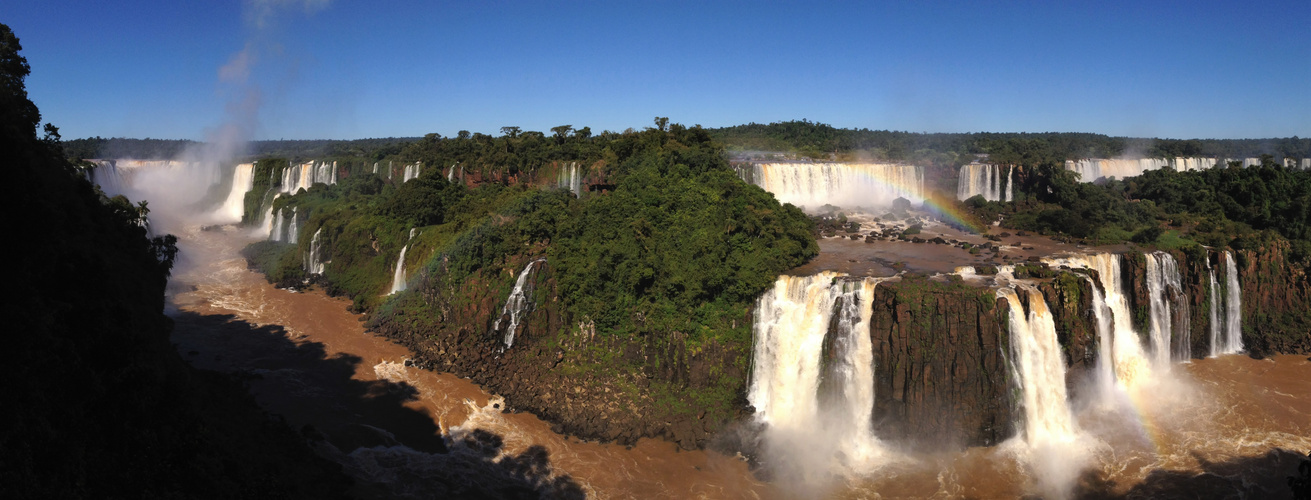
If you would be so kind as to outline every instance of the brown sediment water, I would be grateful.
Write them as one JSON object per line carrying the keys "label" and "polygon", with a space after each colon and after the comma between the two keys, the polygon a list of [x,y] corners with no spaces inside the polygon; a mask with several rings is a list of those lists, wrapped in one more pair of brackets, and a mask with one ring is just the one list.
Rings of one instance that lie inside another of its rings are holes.
{"label": "brown sediment water", "polygon": [[[537,445],[544,449],[551,478],[567,477],[591,498],[781,498],[785,497],[876,498],[1017,498],[1037,491],[1024,449],[1014,440],[995,447],[931,454],[889,449],[887,463],[849,478],[836,477],[829,489],[801,493],[757,479],[742,460],[712,452],[679,452],[672,443],[645,438],[632,447],[585,442],[551,432],[550,425],[527,413],[502,413],[500,398],[458,376],[406,366],[407,349],[365,331],[359,316],[348,311],[349,302],[316,291],[299,292],[274,288],[258,273],[248,270],[238,251],[254,239],[235,227],[185,233],[182,243],[183,261],[171,284],[170,315],[178,322],[173,338],[183,356],[197,367],[244,374],[259,404],[299,428],[308,424],[325,437],[339,460],[355,462],[346,469],[367,480],[424,483],[423,457],[441,456],[448,444],[478,428],[495,437],[497,460],[521,458]],[[1090,458],[1081,464],[1072,497],[1207,498],[1242,493],[1246,498],[1290,497],[1284,481],[1311,445],[1311,362],[1302,356],[1279,356],[1261,361],[1238,355],[1177,364],[1155,387],[1121,394],[1117,404],[1072,403]],[[924,245],[900,242],[908,256],[921,255],[925,267],[953,256],[914,251]],[[396,490],[364,488],[365,496],[387,496]],[[852,252],[874,246],[854,241]],[[419,485],[403,491],[424,491]]]}
{"label": "brown sediment water", "polygon": [[[551,432],[549,424],[528,413],[501,413],[501,398],[458,376],[405,366],[408,349],[365,331],[358,315],[348,312],[349,302],[317,291],[298,292],[275,288],[256,272],[249,270],[237,251],[254,239],[235,227],[186,233],[182,241],[184,260],[173,279],[170,313],[178,324],[172,339],[184,357],[197,367],[245,374],[258,404],[300,428],[308,423],[348,459],[360,460],[365,479],[423,482],[423,455],[440,456],[444,438],[480,429],[495,436],[501,457],[518,457],[534,446],[544,447],[552,477],[567,476],[592,498],[770,498],[768,485],[754,478],[744,461],[712,452],[678,450],[672,443],[645,438],[632,447],[585,442]],[[373,496],[388,496],[396,491],[383,488]],[[421,486],[409,485],[403,491],[424,491]],[[408,448],[404,453],[390,453],[400,446]]]}

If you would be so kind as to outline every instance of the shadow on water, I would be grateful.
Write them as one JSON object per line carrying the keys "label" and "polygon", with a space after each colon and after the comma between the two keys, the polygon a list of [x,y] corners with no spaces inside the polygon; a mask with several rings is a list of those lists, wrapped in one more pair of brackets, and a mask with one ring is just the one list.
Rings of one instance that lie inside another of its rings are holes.
{"label": "shadow on water", "polygon": [[295,340],[279,325],[257,326],[228,314],[203,314],[181,311],[173,315],[175,327],[172,339],[185,359],[198,368],[238,374],[262,407],[293,422],[321,455],[338,462],[358,481],[354,494],[365,497],[554,498],[585,498],[582,488],[567,474],[554,475],[546,448],[536,445],[516,455],[505,454],[503,437],[481,429],[459,434],[448,443],[428,413],[404,405],[419,398],[420,391],[411,384],[386,380],[359,380],[353,377],[357,370],[371,370],[360,357],[346,354],[329,355],[323,343]]}
{"label": "shadow on water", "polygon": [[1194,453],[1202,471],[1158,470],[1151,471],[1144,480],[1123,493],[1115,493],[1120,489],[1113,480],[1108,480],[1101,471],[1086,471],[1075,488],[1075,498],[1099,500],[1104,499],[1228,499],[1253,498],[1272,499],[1295,498],[1288,477],[1299,474],[1299,466],[1309,457],[1302,453],[1276,448],[1261,456],[1237,458],[1221,462],[1210,462]]}

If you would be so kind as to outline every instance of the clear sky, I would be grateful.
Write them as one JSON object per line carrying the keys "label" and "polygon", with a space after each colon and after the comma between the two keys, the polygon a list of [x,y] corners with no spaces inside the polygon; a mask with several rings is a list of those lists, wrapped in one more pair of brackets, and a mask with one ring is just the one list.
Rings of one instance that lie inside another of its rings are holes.
{"label": "clear sky", "polygon": [[654,116],[711,127],[807,118],[841,127],[937,132],[1066,131],[1177,138],[1311,137],[1311,0],[1207,2],[1093,1],[992,2],[840,2],[826,3],[623,1],[438,2],[389,0],[123,1],[12,0],[0,4],[0,19],[19,35],[33,72],[26,82],[30,96],[67,139],[92,136],[202,139],[225,123],[239,121],[255,139],[361,138],[475,131],[497,135],[503,125],[543,131],[563,123],[600,131],[650,126]]}

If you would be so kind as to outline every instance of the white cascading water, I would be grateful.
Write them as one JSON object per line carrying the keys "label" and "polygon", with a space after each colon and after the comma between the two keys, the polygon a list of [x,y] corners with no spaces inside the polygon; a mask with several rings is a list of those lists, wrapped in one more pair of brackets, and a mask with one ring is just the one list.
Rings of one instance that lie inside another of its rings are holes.
{"label": "white cascading water", "polygon": [[514,286],[500,314],[493,325],[493,331],[499,331],[502,318],[508,315],[510,320],[504,338],[505,347],[510,348],[513,343],[515,333],[520,322],[525,315],[532,310],[532,286],[528,278],[535,264],[546,261],[543,259],[539,259],[528,263],[517,278]]}
{"label": "white cascading water", "polygon": [[1149,295],[1149,336],[1151,343],[1153,361],[1159,370],[1168,370],[1172,360],[1186,360],[1191,358],[1189,333],[1190,327],[1186,322],[1188,316],[1187,305],[1176,260],[1167,252],[1154,252],[1145,255],[1147,284]]}
{"label": "white cascading water", "polygon": [[1216,158],[1144,158],[1140,159],[1094,159],[1066,160],[1065,169],[1079,173],[1083,182],[1091,182],[1104,177],[1114,177],[1118,179],[1141,175],[1147,171],[1170,167],[1180,171],[1189,171],[1213,168],[1218,162]]}
{"label": "white cascading water", "polygon": [[1094,313],[1109,313],[1109,321],[1099,316],[1099,330],[1104,325],[1109,326],[1109,332],[1099,331],[1099,336],[1110,334],[1110,360],[1102,359],[1099,363],[1110,363],[1115,381],[1123,387],[1128,388],[1151,379],[1152,370],[1137,334],[1133,329],[1131,316],[1121,276],[1120,256],[1116,254],[1103,253],[1092,255],[1080,255],[1056,259],[1046,259],[1053,266],[1066,265],[1071,267],[1095,270],[1103,292],[1094,294],[1094,299],[1101,299],[1103,304],[1095,304]]}
{"label": "white cascading water", "polygon": [[876,163],[758,163],[741,171],[743,179],[769,191],[781,202],[802,206],[817,207],[827,204],[848,207],[887,207],[897,198],[904,198],[917,205],[924,201],[924,176],[922,167],[908,165]]}
{"label": "white cascading water", "polygon": [[407,182],[418,177],[420,173],[421,163],[415,163],[413,164],[408,164],[403,166],[403,175],[402,182]]}
{"label": "white cascading water", "polygon": [[274,217],[273,212],[272,203],[269,203],[269,207],[262,216],[260,220],[261,225],[256,234],[261,234],[266,235],[267,239],[273,239]]}
{"label": "white cascading water", "polygon": [[958,179],[958,200],[965,200],[977,195],[982,195],[988,201],[1013,201],[1014,167],[1009,165],[984,164],[972,163],[960,167]]}
{"label": "white cascading water", "polygon": [[286,241],[291,244],[297,244],[298,242],[299,227],[298,212],[298,207],[293,207],[292,214],[286,236]]}
{"label": "white cascading water", "polygon": [[288,165],[283,171],[279,193],[294,194],[301,189],[308,189],[317,183],[332,185],[337,183],[338,169],[335,161],[330,163],[326,162],[308,162],[297,165]]}
{"label": "white cascading water", "polygon": [[1064,360],[1061,347],[1058,341],[1053,318],[1041,293],[1035,288],[1021,285],[1021,289],[1027,294],[1029,310],[1027,314],[1016,290],[1011,288],[997,289],[997,297],[1006,299],[1010,310],[1009,333],[1015,374],[1022,392],[1026,442],[1031,446],[1045,446],[1071,442],[1077,438],[1077,431],[1067,400]]}
{"label": "white cascading water", "polygon": [[232,185],[228,196],[219,210],[220,215],[234,222],[240,222],[244,211],[245,194],[253,188],[253,173],[254,165],[250,163],[244,163],[236,166],[232,178]]}
{"label": "white cascading water", "polygon": [[278,209],[272,219],[268,239],[272,241],[280,241],[284,240],[284,219],[283,214],[284,209]]}
{"label": "white cascading water", "polygon": [[766,425],[766,443],[770,464],[776,472],[800,483],[822,482],[832,471],[863,471],[876,464],[881,448],[871,429],[874,398],[874,362],[869,330],[872,294],[878,281],[873,279],[851,280],[831,271],[804,277],[780,276],[773,287],[758,299],[755,314],[752,370],[747,399],[756,410],[755,418]]}
{"label": "white cascading water", "polygon": [[320,275],[324,273],[326,262],[322,260],[321,251],[322,251],[320,238],[322,229],[321,226],[313,235],[311,241],[310,246],[304,258],[304,269],[307,274],[316,275]]}
{"label": "white cascading water", "polygon": [[407,286],[406,282],[405,261],[405,256],[408,250],[409,242],[415,237],[417,227],[409,230],[409,238],[399,254],[393,277],[393,282],[391,286],[389,294],[394,294],[405,290]]}
{"label": "white cascading water", "polygon": [[1220,302],[1220,291],[1214,269],[1207,258],[1206,267],[1208,272],[1209,284],[1209,333],[1210,357],[1215,357],[1223,354],[1223,347],[1221,344],[1224,332],[1224,327],[1221,323],[1221,317],[1219,314]]}
{"label": "white cascading water", "polygon": [[561,167],[557,181],[557,187],[561,189],[567,189],[577,197],[581,196],[582,188],[582,177],[580,174],[578,166],[576,162],[571,162],[568,168]]}
{"label": "white cascading water", "polygon": [[1230,251],[1225,251],[1225,269],[1226,273],[1225,308],[1226,313],[1225,324],[1225,333],[1220,354],[1227,354],[1241,352],[1244,348],[1242,341],[1241,292],[1241,285],[1238,278],[1237,265]]}

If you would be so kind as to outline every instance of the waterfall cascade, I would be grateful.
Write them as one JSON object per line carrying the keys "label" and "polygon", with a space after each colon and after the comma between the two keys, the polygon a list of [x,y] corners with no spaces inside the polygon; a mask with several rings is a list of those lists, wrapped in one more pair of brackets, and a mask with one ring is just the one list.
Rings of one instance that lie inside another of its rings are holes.
{"label": "waterfall cascade", "polygon": [[1237,265],[1230,251],[1225,251],[1225,269],[1226,273],[1225,302],[1225,335],[1221,344],[1220,354],[1236,353],[1243,350],[1241,319],[1241,287],[1237,274]]}
{"label": "waterfall cascade", "polygon": [[511,348],[517,328],[520,322],[527,313],[531,311],[533,306],[532,297],[532,285],[528,278],[535,264],[546,261],[543,259],[538,259],[529,263],[519,275],[501,313],[493,324],[493,331],[499,331],[502,319],[508,315],[510,320],[505,332],[504,343],[506,348]]}
{"label": "waterfall cascade", "polygon": [[1131,387],[1151,378],[1151,368],[1138,336],[1133,327],[1130,311],[1121,273],[1120,255],[1103,253],[1094,255],[1080,255],[1058,259],[1048,259],[1049,264],[1094,270],[1101,286],[1101,292],[1094,294],[1094,300],[1101,300],[1100,304],[1094,303],[1094,312],[1098,317],[1099,340],[1103,346],[1102,354],[1106,353],[1106,345],[1110,345],[1109,356],[1098,360],[1100,369],[1108,372],[1107,376],[1113,375],[1114,381],[1124,387]]}
{"label": "waterfall cascade", "polygon": [[405,261],[405,256],[408,250],[409,242],[414,238],[417,228],[411,228],[409,232],[409,237],[406,244],[400,252],[393,276],[393,282],[389,294],[394,294],[405,290],[407,286],[406,282]]}
{"label": "waterfall cascade", "polygon": [[293,207],[292,215],[286,235],[286,241],[291,244],[297,244],[298,242],[299,227],[298,212],[298,207]]}
{"label": "waterfall cascade", "polygon": [[420,173],[421,163],[415,163],[413,164],[408,164],[403,166],[403,173],[402,182],[407,182],[418,177]]}
{"label": "waterfall cascade", "polygon": [[253,175],[254,164],[250,163],[244,163],[236,166],[233,173],[230,192],[219,210],[219,214],[225,218],[236,222],[240,221],[244,212],[244,202],[246,193],[252,189],[254,180]]}
{"label": "waterfall cascade", "polygon": [[458,164],[452,164],[447,174],[447,181],[453,183],[459,181],[463,181],[463,168],[458,166]]}
{"label": "waterfall cascade", "polygon": [[280,188],[280,193],[295,194],[301,189],[309,189],[314,183],[330,184],[336,184],[338,177],[338,168],[336,162],[308,162],[297,165],[289,165],[283,170]]}
{"label": "waterfall cascade", "polygon": [[826,204],[848,207],[887,207],[898,197],[907,199],[917,205],[924,201],[924,176],[922,167],[899,164],[870,163],[757,163],[750,166],[740,166],[738,171],[743,180],[756,185],[772,193],[782,202],[803,206],[817,207]]}
{"label": "waterfall cascade", "polygon": [[582,176],[578,167],[577,162],[571,162],[569,166],[561,168],[557,180],[557,187],[561,189],[567,189],[577,197],[581,196],[582,188]]}
{"label": "waterfall cascade", "polygon": [[284,238],[283,230],[284,224],[284,218],[283,214],[284,209],[278,209],[272,219],[268,239],[272,241],[282,241]]}
{"label": "waterfall cascade", "polygon": [[326,262],[322,260],[321,253],[322,249],[320,236],[323,228],[320,227],[313,235],[311,241],[310,246],[304,258],[304,269],[306,273],[312,275],[316,274],[320,275],[324,273]]}
{"label": "waterfall cascade", "polygon": [[833,461],[835,466],[861,468],[869,465],[880,449],[871,429],[874,400],[874,372],[873,349],[869,331],[872,294],[878,281],[872,279],[852,280],[831,271],[807,277],[782,276],[758,300],[755,314],[753,360],[748,399],[756,409],[756,418],[769,426],[768,435],[779,446],[795,445],[834,448],[816,458],[825,469]]}
{"label": "waterfall cascade", "polygon": [[1013,369],[1022,395],[1026,443],[1035,447],[1071,442],[1077,438],[1077,430],[1067,400],[1064,360],[1056,332],[1054,321],[1043,296],[1036,288],[1020,285],[1021,290],[1027,294],[1029,310],[1026,314],[1017,290],[1010,288],[997,289],[997,297],[1006,299],[1010,310],[1009,321]]}
{"label": "waterfall cascade", "polygon": [[1108,159],[1094,159],[1066,160],[1065,169],[1079,173],[1083,182],[1091,182],[1104,177],[1114,177],[1118,179],[1140,175],[1147,171],[1170,167],[1178,171],[1188,171],[1208,169],[1218,166],[1224,167],[1231,161],[1241,161],[1244,167],[1260,166],[1260,158],[1246,158],[1240,159],[1218,158],[1181,157],[1177,158]]}
{"label": "waterfall cascade", "polygon": [[1149,297],[1149,337],[1151,341],[1152,357],[1157,369],[1168,370],[1172,361],[1185,361],[1191,358],[1189,316],[1187,298],[1183,289],[1177,263],[1173,256],[1164,252],[1154,252],[1146,255],[1146,274]]}
{"label": "waterfall cascade", "polygon": [[1293,158],[1284,158],[1284,166],[1291,169],[1295,168],[1299,168],[1303,170],[1311,170],[1311,158],[1303,158],[1300,160]]}
{"label": "waterfall cascade", "polygon": [[965,200],[977,195],[981,195],[989,201],[1013,201],[1013,196],[1015,167],[1010,165],[985,164],[971,163],[960,167],[958,183],[958,200]]}

